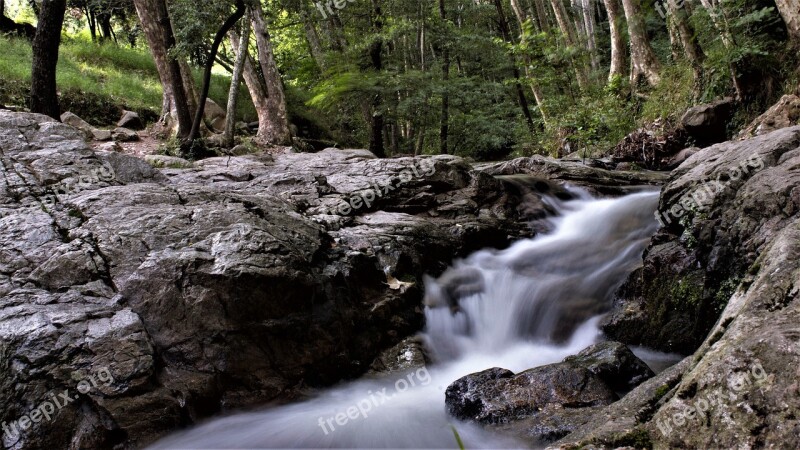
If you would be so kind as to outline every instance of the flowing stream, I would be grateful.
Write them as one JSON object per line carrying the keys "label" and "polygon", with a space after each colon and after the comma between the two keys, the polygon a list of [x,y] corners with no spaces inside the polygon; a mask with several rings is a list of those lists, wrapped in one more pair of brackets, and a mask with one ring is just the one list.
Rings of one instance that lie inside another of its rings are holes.
{"label": "flowing stream", "polygon": [[520,448],[526,445],[448,417],[445,411],[445,388],[464,375],[497,366],[516,372],[559,361],[600,340],[599,316],[610,308],[611,297],[630,272],[641,265],[642,253],[657,225],[654,214],[659,194],[647,191],[617,199],[597,200],[579,192],[576,201],[548,200],[560,215],[549,220],[551,231],[528,240],[520,241],[503,251],[483,250],[455,263],[453,269],[480,273],[483,291],[461,299],[459,312],[452,314],[449,308],[426,309],[427,326],[422,335],[436,362],[425,369],[391,375],[382,379],[361,379],[321,391],[314,398],[293,404],[219,418],[163,439],[151,448],[458,448],[453,426],[467,448]]}

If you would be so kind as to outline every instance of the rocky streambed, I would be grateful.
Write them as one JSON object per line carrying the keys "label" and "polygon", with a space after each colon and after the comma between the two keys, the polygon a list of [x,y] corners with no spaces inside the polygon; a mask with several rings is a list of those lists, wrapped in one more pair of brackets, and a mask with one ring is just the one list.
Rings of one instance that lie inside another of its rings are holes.
{"label": "rocky streambed", "polygon": [[[422,275],[442,273],[453,259],[486,247],[502,248],[539,230],[528,225],[555,212],[543,196],[570,197],[564,181],[602,195],[618,195],[666,182],[659,211],[676,211],[646,250],[645,265],[624,284],[603,327],[612,340],[693,355],[657,376],[617,375],[632,391],[618,400],[619,380],[609,383],[608,370],[591,372],[592,358],[557,369],[597,381],[588,401],[572,401],[567,394],[543,399],[540,407],[562,415],[538,416],[538,409],[487,425],[565,448],[584,446],[726,446],[797,445],[797,308],[800,128],[786,128],[751,140],[719,144],[698,152],[671,174],[611,171],[536,157],[473,167],[458,157],[444,156],[379,160],[361,150],[328,150],[318,153],[213,158],[194,163],[152,157],[149,164],[135,157],[88,149],[81,132],[42,116],[0,110],[0,417],[10,428],[1,441],[7,448],[136,448],[210,416],[242,408],[302,398],[309,390],[362,375],[369,369],[391,370],[400,341],[422,327]],[[716,400],[690,432],[683,432],[674,417],[713,392]],[[624,346],[613,344],[609,365],[632,364]],[[764,166],[733,177],[730,171],[756,155]],[[733,391],[731,375],[759,374],[758,380]],[[62,392],[71,399],[56,402],[48,416],[33,413]],[[695,208],[682,199],[701,188],[710,193]],[[541,427],[542,421],[580,415],[566,427]],[[705,187],[723,171],[722,189]]]}

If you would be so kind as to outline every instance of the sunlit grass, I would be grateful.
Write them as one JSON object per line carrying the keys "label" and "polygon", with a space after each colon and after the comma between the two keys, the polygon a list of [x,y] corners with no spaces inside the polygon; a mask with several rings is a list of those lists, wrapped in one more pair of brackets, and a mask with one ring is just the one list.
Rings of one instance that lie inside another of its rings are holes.
{"label": "sunlit grass", "polygon": [[[57,83],[60,91],[79,91],[97,95],[129,109],[147,109],[157,112],[161,109],[162,87],[152,58],[146,50],[119,46],[112,43],[97,43],[74,37],[65,37],[60,49],[57,76]],[[0,36],[0,79],[18,84],[30,83],[32,53],[30,45],[26,40]],[[230,82],[229,76],[213,74],[209,97],[225,108]],[[237,116],[241,120],[256,120],[256,114],[246,88],[243,83],[240,89]],[[198,68],[194,74],[197,81],[197,89],[201,87],[201,72]]]}

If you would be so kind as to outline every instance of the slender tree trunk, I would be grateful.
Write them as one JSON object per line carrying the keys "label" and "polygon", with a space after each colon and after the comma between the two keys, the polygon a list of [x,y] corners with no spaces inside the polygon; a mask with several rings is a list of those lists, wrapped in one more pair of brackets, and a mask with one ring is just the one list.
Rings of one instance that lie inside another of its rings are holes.
{"label": "slender tree trunk", "polygon": [[[448,154],[449,111],[449,95],[447,91],[449,82],[450,60],[449,50],[447,42],[444,42],[442,46],[442,77],[444,88],[444,92],[442,98],[440,125],[440,154]],[[440,20],[441,18],[444,29],[447,25],[447,21],[444,0],[438,0]]]}
{"label": "slender tree trunk", "polygon": [[596,20],[595,16],[596,12],[595,3],[596,0],[582,0],[584,25],[586,36],[588,49],[591,60],[591,66],[593,71],[597,71],[600,69],[600,65],[597,46],[596,33]]}
{"label": "slender tree trunk", "polygon": [[[267,99],[266,89],[263,82],[255,68],[255,61],[248,55],[245,59],[243,70],[243,77],[256,111],[259,125],[259,131],[268,129],[270,126],[270,115],[269,106]],[[231,42],[235,53],[240,51],[239,43],[240,39],[238,34],[233,31],[231,32],[232,40]]]}
{"label": "slender tree trunk", "polygon": [[[239,88],[246,59],[247,59],[250,33],[250,20],[244,20],[242,26],[242,34],[236,52],[236,56],[231,77],[231,83],[226,110],[227,112],[224,135],[224,141],[229,147],[234,145],[235,113],[237,108]],[[231,37],[231,41],[235,40]]]}
{"label": "slender tree trunk", "polygon": [[306,5],[304,2],[300,7],[301,18],[303,23],[306,39],[309,46],[310,53],[315,62],[320,69],[324,69],[325,65],[323,49],[319,34],[315,25],[310,18]]}
{"label": "slender tree trunk", "polygon": [[[379,94],[375,94],[372,101],[370,115],[370,119],[369,150],[380,158],[385,157],[385,152],[383,138],[384,116],[382,110],[382,96]],[[379,73],[382,71],[383,64],[382,57],[382,53],[384,45],[383,41],[380,37],[376,37],[370,45],[368,50],[372,68]],[[372,21],[373,31],[377,34],[382,32],[383,26],[383,16],[380,4],[380,0],[372,0]]]}
{"label": "slender tree trunk", "polygon": [[620,10],[619,0],[604,0],[604,4],[607,12],[609,22],[611,46],[611,58],[609,76],[609,81],[611,81],[616,77],[623,77],[625,72],[626,56],[626,42],[622,30],[624,26],[624,16]]}
{"label": "slender tree trunk", "polygon": [[790,37],[796,44],[800,42],[800,0],[775,0],[776,6],[786,25]]}
{"label": "slender tree trunk", "polygon": [[208,56],[206,62],[204,74],[202,91],[198,101],[198,105],[188,140],[190,143],[198,139],[203,118],[205,105],[208,94],[210,88],[211,74],[217,52],[222,41],[228,33],[245,14],[245,9],[244,0],[237,0],[235,6],[235,11],[223,24],[217,32],[215,36]]}
{"label": "slender tree trunk", "polygon": [[[721,4],[714,0],[700,0],[703,7],[707,10],[712,22],[720,34],[724,46],[728,49],[735,48],[736,44],[732,34],[728,26],[724,11]],[[743,89],[737,69],[734,63],[729,63],[729,69],[733,86],[736,92],[736,99],[740,101],[743,99]]]}
{"label": "slender tree trunk", "polygon": [[[520,74],[515,56],[511,55],[512,73],[515,79],[515,91],[519,105],[522,111],[529,129],[532,134],[534,131],[534,125],[528,102],[520,81]],[[502,37],[506,43],[514,43],[510,33],[510,29],[503,9],[501,0],[494,0],[495,6],[498,16],[498,21]],[[524,23],[527,19],[522,8],[518,7],[521,16],[517,16],[517,20],[521,20],[520,24]]]}
{"label": "slender tree trunk", "polygon": [[[575,29],[570,19],[566,8],[562,0],[550,0],[551,5],[554,12],[557,23],[563,35],[567,45],[574,48],[578,48],[578,40]],[[573,60],[573,64],[577,82],[581,89],[585,89],[589,84],[588,77],[584,65],[577,63]]]}
{"label": "slender tree trunk", "polygon": [[631,73],[630,77],[632,86],[636,86],[641,76],[652,86],[657,85],[660,81],[660,64],[651,46],[647,33],[644,19],[644,15],[641,9],[640,0],[622,0],[623,7],[628,25],[631,53]]}
{"label": "slender tree trunk", "polygon": [[66,0],[43,0],[41,7],[37,30],[33,40],[32,49],[31,95],[30,108],[32,112],[47,115],[55,119],[60,120],[60,109],[57,95],[56,70],[62,29],[66,8]]}
{"label": "slender tree trunk", "polygon": [[705,59],[705,55],[697,40],[696,33],[690,22],[686,7],[680,7],[672,2],[666,2],[668,10],[670,11],[670,18],[674,24],[683,52],[687,60],[692,66],[696,83],[700,83],[702,78],[702,66]]}
{"label": "slender tree trunk", "polygon": [[258,58],[264,79],[264,86],[266,90],[268,110],[270,115],[269,123],[263,130],[260,126],[257,136],[266,143],[277,145],[291,145],[292,139],[289,123],[285,94],[281,78],[274,55],[270,34],[263,16],[263,12],[260,2],[251,3],[251,13],[253,29],[256,36],[256,42],[258,49]]}
{"label": "slender tree trunk", "polygon": [[547,13],[546,7],[544,5],[543,0],[533,0],[534,9],[541,31],[548,33],[551,28]]}

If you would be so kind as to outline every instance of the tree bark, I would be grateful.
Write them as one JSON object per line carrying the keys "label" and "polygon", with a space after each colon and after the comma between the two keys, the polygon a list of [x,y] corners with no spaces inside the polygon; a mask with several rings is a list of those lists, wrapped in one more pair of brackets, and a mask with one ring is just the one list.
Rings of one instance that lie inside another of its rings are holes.
{"label": "tree bark", "polygon": [[600,69],[600,65],[597,47],[596,34],[596,22],[595,15],[596,11],[595,4],[595,0],[582,0],[584,27],[587,41],[587,45],[591,60],[591,66],[594,72]]}
{"label": "tree bark", "polygon": [[[577,48],[579,44],[576,34],[576,30],[572,24],[565,6],[562,0],[550,0],[551,5],[555,15],[556,21],[561,31],[568,46]],[[574,69],[579,88],[584,89],[589,85],[588,77],[584,65],[577,63],[573,60]]]}
{"label": "tree bark", "polygon": [[237,0],[235,4],[235,11],[227,19],[216,33],[206,61],[204,74],[202,91],[198,100],[198,104],[191,130],[188,139],[190,143],[196,140],[199,136],[201,124],[203,120],[204,110],[206,101],[210,87],[211,75],[216,55],[223,39],[233,27],[245,14],[245,9],[244,0]]}
{"label": "tree bark", "polygon": [[161,124],[168,128],[171,116],[176,117],[178,122],[177,135],[182,138],[188,135],[192,124],[187,97],[180,65],[176,59],[169,56],[169,49],[175,45],[175,41],[165,2],[164,0],[134,0],[134,5],[156,66],[163,89]]}
{"label": "tree bark", "polygon": [[624,16],[620,10],[619,0],[604,0],[604,4],[607,12],[609,22],[611,46],[611,58],[609,76],[609,81],[611,81],[616,77],[623,77],[625,72],[626,56],[626,42],[622,30],[624,26]]}
{"label": "tree bark", "polygon": [[697,40],[696,33],[690,22],[686,7],[680,7],[672,2],[667,1],[667,7],[670,12],[670,17],[674,24],[683,52],[693,69],[695,81],[699,83],[702,78],[702,65],[705,59],[705,55]]}
{"label": "tree bark", "polygon": [[[370,123],[369,146],[369,150],[378,157],[381,158],[386,157],[383,139],[384,116],[382,110],[382,96],[379,94],[375,94],[372,101],[369,121]],[[368,51],[372,67],[377,72],[381,72],[383,64],[382,59],[382,53],[384,45],[382,38],[378,37],[370,44]],[[379,0],[372,0],[372,17],[373,31],[377,34],[382,32],[383,26],[383,16]]]}
{"label": "tree bark", "polygon": [[800,0],[775,0],[776,6],[786,25],[790,38],[796,43],[800,43]]}
{"label": "tree bark", "polygon": [[[516,80],[515,85],[515,90],[519,105],[522,111],[529,129],[532,134],[534,131],[534,125],[530,111],[529,105],[520,81],[520,74],[515,56],[511,55],[512,70],[512,74]],[[501,34],[505,42],[513,43],[508,23],[502,5],[501,0],[494,0],[495,6],[498,16],[498,21],[500,28]],[[520,13],[517,17],[521,24],[525,22],[527,18],[522,8],[518,8]]]}
{"label": "tree bark", "polygon": [[657,85],[660,81],[660,64],[651,46],[646,30],[644,15],[641,9],[640,0],[622,0],[623,7],[627,21],[630,40],[631,62],[631,72],[630,77],[631,83],[634,87],[638,84],[640,77],[644,77],[651,86]]}
{"label": "tree bark", "polygon": [[41,7],[37,29],[32,46],[31,99],[30,108],[33,113],[45,114],[60,121],[60,109],[57,95],[56,74],[59,47],[61,40],[61,34],[66,8],[66,0],[43,0]]}
{"label": "tree bark", "polygon": [[[227,112],[224,135],[224,142],[229,146],[233,146],[234,141],[235,113],[237,108],[239,88],[245,63],[248,53],[250,30],[250,20],[244,20],[242,27],[242,35],[239,42],[235,60],[231,77],[231,83],[226,110]],[[231,37],[231,41],[235,40]]]}
{"label": "tree bark", "polygon": [[325,69],[325,63],[323,49],[319,34],[315,25],[311,20],[305,3],[303,3],[300,10],[307,42],[309,46],[310,54],[320,69]]}
{"label": "tree bark", "polygon": [[[449,95],[447,91],[448,87],[450,64],[450,60],[449,49],[446,42],[442,46],[442,78],[444,86],[444,92],[442,96],[441,114],[440,121],[440,154],[448,154],[449,113]],[[447,25],[447,21],[444,0],[438,0],[440,20],[441,18],[444,29]]]}
{"label": "tree bark", "polygon": [[[267,130],[270,126],[270,116],[269,105],[267,101],[267,96],[266,89],[263,82],[255,68],[255,62],[249,55],[245,58],[243,70],[243,76],[258,117],[259,130]],[[231,31],[233,50],[238,53],[240,51],[239,43],[240,39],[237,33]]]}
{"label": "tree bark", "polygon": [[270,35],[263,16],[263,12],[260,2],[256,1],[251,4],[251,17],[258,50],[258,58],[264,79],[264,86],[266,90],[268,110],[270,120],[266,127],[259,127],[257,137],[265,143],[277,145],[291,145],[292,137],[289,125],[288,115],[285,94],[281,78],[274,55]]}

